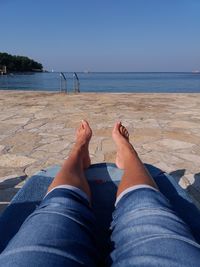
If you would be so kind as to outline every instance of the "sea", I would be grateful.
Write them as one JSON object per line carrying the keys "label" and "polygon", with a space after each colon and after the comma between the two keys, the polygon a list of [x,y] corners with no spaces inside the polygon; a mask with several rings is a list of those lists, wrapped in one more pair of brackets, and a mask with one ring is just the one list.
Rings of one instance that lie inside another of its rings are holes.
{"label": "sea", "polygon": [[89,72],[77,73],[78,80],[74,78],[76,77],[73,72],[63,72],[64,76],[59,72],[45,72],[41,73],[12,74],[4,75],[0,75],[0,90],[4,90],[45,91],[55,91],[66,90],[69,92],[73,92],[74,88],[77,87],[77,81],[80,86],[80,92],[92,92],[129,93],[133,92],[140,93],[200,93],[200,73],[184,72],[111,72]]}

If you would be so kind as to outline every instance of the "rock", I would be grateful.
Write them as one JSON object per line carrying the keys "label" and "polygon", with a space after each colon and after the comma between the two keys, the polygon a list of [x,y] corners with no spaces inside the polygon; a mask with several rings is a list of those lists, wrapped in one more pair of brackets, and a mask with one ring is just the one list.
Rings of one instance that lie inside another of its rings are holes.
{"label": "rock", "polygon": [[[121,120],[124,125],[127,126],[130,133],[130,139],[143,161],[155,165],[168,172],[174,171],[184,170],[186,175],[197,175],[199,171],[200,143],[200,94],[106,94],[91,93],[74,95],[70,94],[66,95],[58,93],[24,92],[14,91],[1,91],[0,114],[0,177],[4,177],[10,175],[16,176],[24,175],[24,168],[27,174],[31,175],[41,169],[60,162],[66,157],[72,146],[75,139],[75,130],[80,124],[81,119],[85,118],[89,121],[93,131],[93,136],[90,145],[90,152],[93,163],[108,161],[115,161],[115,146],[111,138],[112,129],[115,121]],[[200,180],[195,178],[195,182],[187,188],[193,196],[199,187],[197,181]],[[23,180],[15,186],[22,186]],[[185,181],[188,179],[184,177]]]}
{"label": "rock", "polygon": [[166,147],[173,150],[182,149],[190,148],[194,146],[194,144],[193,143],[185,142],[177,140],[171,139],[164,139],[162,140],[161,140],[155,143],[157,144],[157,145]]}
{"label": "rock", "polygon": [[50,144],[41,145],[41,146],[36,149],[36,150],[40,150],[48,152],[59,152],[67,148],[69,144],[68,142],[64,141],[58,141],[54,142]]}
{"label": "rock", "polygon": [[43,110],[45,107],[44,105],[39,105],[41,106],[32,106],[24,108],[23,111],[24,114],[34,114],[39,111]]}
{"label": "rock", "polygon": [[45,122],[40,120],[36,120],[38,121],[33,121],[27,124],[24,128],[25,129],[29,129],[27,130],[33,129],[37,129],[37,131],[39,127],[40,128],[43,124],[44,126]]}
{"label": "rock", "polygon": [[111,152],[104,153],[104,158],[105,162],[108,162],[115,163],[116,157],[116,152],[114,151],[109,151]]}
{"label": "rock", "polygon": [[57,137],[46,137],[48,138],[43,138],[40,142],[40,144],[50,144],[54,142],[59,141],[59,138]]}
{"label": "rock", "polygon": [[186,181],[187,185],[188,187],[190,184],[190,186],[194,184],[196,182],[199,183],[196,181],[195,180],[195,178],[193,174],[188,174],[184,175],[184,181],[186,178],[187,182]]}
{"label": "rock", "polygon": [[196,129],[195,128],[199,129],[200,128],[200,124],[198,123],[196,123],[188,121],[174,121],[169,124],[170,127],[179,128],[187,128],[185,129],[189,128],[190,130],[190,128],[194,129],[192,128]]}
{"label": "rock", "polygon": [[102,140],[102,149],[101,147],[102,153],[108,153],[116,151],[116,148],[114,142],[113,143],[112,139],[106,139]]}
{"label": "rock", "polygon": [[43,110],[45,111],[40,111],[35,114],[35,118],[38,119],[53,119],[57,117],[56,114],[56,112],[49,112],[49,110]]}
{"label": "rock", "polygon": [[6,124],[22,124],[23,125],[27,123],[30,119],[28,118],[12,118],[14,119],[10,119],[6,120]]}
{"label": "rock", "polygon": [[94,155],[91,155],[91,160],[92,164],[97,163],[104,162],[105,161],[104,154],[100,152],[98,152]]}
{"label": "rock", "polygon": [[29,157],[14,155],[16,154],[4,154],[6,155],[1,155],[0,158],[0,166],[3,167],[10,167],[14,168],[19,167],[24,167],[35,162],[35,159],[29,158]]}
{"label": "rock", "polygon": [[5,147],[4,145],[0,145],[0,154],[2,152]]}
{"label": "rock", "polygon": [[32,133],[25,131],[21,132],[19,132],[14,134],[14,136],[11,135],[4,139],[3,141],[5,145],[14,146],[16,147],[20,145],[27,145],[31,144],[31,145],[33,149],[33,144],[38,143],[41,139],[41,138],[38,134]]}
{"label": "rock", "polygon": [[14,125],[0,122],[0,135],[6,136],[10,136],[15,133],[16,133],[16,131],[20,129],[20,126],[18,125]]}
{"label": "rock", "polygon": [[50,167],[54,165],[61,165],[63,164],[63,160],[58,159],[54,158],[49,158],[45,161],[38,161],[34,164],[31,164],[33,165],[27,167],[25,170],[26,175],[31,176],[45,168]]}
{"label": "rock", "polygon": [[168,173],[173,171],[173,166],[169,166],[171,165],[165,163],[161,161],[161,162],[156,163],[155,166],[163,171]]}
{"label": "rock", "polygon": [[160,127],[157,120],[155,119],[144,119],[146,120],[141,120],[137,121],[137,124],[136,122],[134,127],[137,128],[145,128],[143,127],[148,128],[158,128]]}
{"label": "rock", "polygon": [[44,159],[48,158],[48,155],[46,151],[39,150],[35,150],[31,153],[31,157],[37,159],[46,160]]}
{"label": "rock", "polygon": [[45,123],[43,126],[40,127],[41,130],[47,130],[51,129],[52,131],[55,130],[59,129],[63,129],[65,125],[64,123],[50,122]]}
{"label": "rock", "polygon": [[185,160],[193,162],[193,164],[197,164],[199,167],[200,163],[200,157],[199,155],[183,153],[175,153],[173,154]]}
{"label": "rock", "polygon": [[190,185],[191,187],[190,181],[184,176],[180,178],[179,182],[178,182],[180,186],[184,189],[187,189]]}

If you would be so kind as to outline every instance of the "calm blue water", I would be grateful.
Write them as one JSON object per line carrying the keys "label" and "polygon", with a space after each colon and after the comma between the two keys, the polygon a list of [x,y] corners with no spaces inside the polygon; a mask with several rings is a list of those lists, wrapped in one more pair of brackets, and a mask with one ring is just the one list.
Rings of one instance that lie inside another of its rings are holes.
{"label": "calm blue water", "polygon": [[[80,81],[80,88],[81,92],[194,92],[200,93],[200,74],[188,73],[77,73]],[[56,91],[60,91],[60,73],[44,73],[24,74],[4,75],[0,75],[0,89],[25,90],[29,90]],[[73,84],[73,73],[65,73],[67,80],[67,89],[72,92]]]}

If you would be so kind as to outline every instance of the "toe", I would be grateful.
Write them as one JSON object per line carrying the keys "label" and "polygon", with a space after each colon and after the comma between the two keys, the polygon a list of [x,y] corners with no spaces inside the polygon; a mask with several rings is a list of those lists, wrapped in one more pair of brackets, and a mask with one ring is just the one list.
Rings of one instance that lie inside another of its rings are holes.
{"label": "toe", "polygon": [[82,120],[81,123],[82,123],[82,127],[85,128],[89,126],[88,122],[86,120]]}
{"label": "toe", "polygon": [[125,135],[126,129],[123,125],[122,132],[122,134]]}
{"label": "toe", "polygon": [[82,122],[79,127],[77,129],[77,133],[79,133],[83,127]]}
{"label": "toe", "polygon": [[124,127],[121,123],[119,127],[119,131],[122,135],[123,133],[123,131]]}
{"label": "toe", "polygon": [[125,136],[128,140],[129,138],[129,133],[127,129],[126,128],[125,134]]}
{"label": "toe", "polygon": [[122,122],[116,122],[113,129],[113,133],[119,132],[120,127],[121,123]]}

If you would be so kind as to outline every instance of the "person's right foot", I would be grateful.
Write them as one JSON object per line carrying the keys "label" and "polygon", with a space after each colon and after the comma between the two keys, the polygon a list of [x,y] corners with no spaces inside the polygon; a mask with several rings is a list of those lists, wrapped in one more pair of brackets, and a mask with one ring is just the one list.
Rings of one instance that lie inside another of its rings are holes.
{"label": "person's right foot", "polygon": [[118,168],[123,169],[124,169],[125,165],[125,159],[128,151],[128,155],[130,152],[133,153],[133,148],[129,141],[129,135],[128,130],[120,123],[122,122],[117,122],[114,127],[112,132],[112,136],[115,143],[117,147],[116,160],[116,164]]}
{"label": "person's right foot", "polygon": [[81,147],[81,151],[82,151],[81,155],[83,160],[83,165],[84,169],[88,168],[90,166],[91,162],[89,154],[89,143],[92,136],[92,131],[90,127],[88,122],[86,120],[82,120],[80,127],[77,129],[76,136],[76,142],[75,146],[80,147]]}

